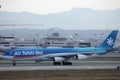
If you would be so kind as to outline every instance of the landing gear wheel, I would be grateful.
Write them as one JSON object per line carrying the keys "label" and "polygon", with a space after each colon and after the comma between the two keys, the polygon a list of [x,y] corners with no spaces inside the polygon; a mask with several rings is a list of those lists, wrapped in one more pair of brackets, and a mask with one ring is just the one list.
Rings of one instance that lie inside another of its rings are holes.
{"label": "landing gear wheel", "polygon": [[13,66],[16,66],[16,64],[14,60],[13,62]]}
{"label": "landing gear wheel", "polygon": [[72,62],[62,62],[63,65],[72,65]]}
{"label": "landing gear wheel", "polygon": [[61,65],[61,62],[54,62],[53,65]]}

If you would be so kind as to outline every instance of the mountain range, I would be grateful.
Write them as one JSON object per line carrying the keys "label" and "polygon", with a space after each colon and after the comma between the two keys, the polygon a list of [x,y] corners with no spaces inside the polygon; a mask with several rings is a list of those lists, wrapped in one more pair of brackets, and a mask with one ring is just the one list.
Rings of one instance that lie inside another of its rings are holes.
{"label": "mountain range", "polygon": [[36,14],[27,12],[12,12],[0,11],[0,24],[42,24],[45,26],[39,26],[39,29],[46,29],[49,27],[47,26],[52,27],[60,27],[64,29],[88,29],[86,30],[93,29],[112,29],[116,28],[118,29],[120,25],[120,9],[112,10],[111,11],[105,10],[97,10],[85,8],[75,8],[68,11],[60,13],[57,13],[45,15]]}

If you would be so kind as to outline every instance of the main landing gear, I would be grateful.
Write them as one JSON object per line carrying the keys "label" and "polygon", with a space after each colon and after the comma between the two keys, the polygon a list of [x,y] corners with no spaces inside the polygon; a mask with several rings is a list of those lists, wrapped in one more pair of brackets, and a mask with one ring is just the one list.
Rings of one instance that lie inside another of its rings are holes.
{"label": "main landing gear", "polygon": [[62,63],[60,62],[54,62],[53,65],[62,65],[60,64],[65,65],[72,65],[72,62],[66,62],[62,61]]}
{"label": "main landing gear", "polygon": [[62,62],[63,65],[72,65],[72,62]]}
{"label": "main landing gear", "polygon": [[52,64],[57,65],[61,65],[61,62],[55,62]]}

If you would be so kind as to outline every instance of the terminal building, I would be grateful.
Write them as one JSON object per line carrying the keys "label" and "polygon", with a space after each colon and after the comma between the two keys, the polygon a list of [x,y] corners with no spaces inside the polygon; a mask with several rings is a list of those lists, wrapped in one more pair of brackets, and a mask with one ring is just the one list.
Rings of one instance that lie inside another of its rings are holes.
{"label": "terminal building", "polygon": [[1,35],[0,38],[0,46],[4,46],[7,47],[11,46],[20,47],[45,47],[43,48],[52,47],[61,47],[65,48],[69,47],[67,48],[76,47],[90,47],[91,45],[91,43],[89,42],[87,42],[78,38],[79,37],[69,35],[69,33],[68,33],[64,30],[58,27],[54,27],[56,28],[52,28],[48,30],[46,34],[42,35],[41,39],[39,40],[33,40],[21,39],[17,39],[13,36],[5,36]]}
{"label": "terminal building", "polygon": [[13,43],[14,41],[15,43],[15,37],[11,36],[1,36],[0,34],[0,46],[4,46],[7,47],[12,45]]}
{"label": "terminal building", "polygon": [[36,43],[32,40],[20,40],[22,39],[19,40],[12,36],[0,36],[0,46],[5,47],[31,47],[31,46],[35,47],[36,45]]}
{"label": "terminal building", "polygon": [[62,48],[70,47],[68,48],[73,47],[90,47],[91,45],[91,43],[90,42],[86,42],[82,40],[78,39],[80,38],[74,37],[70,35],[64,30],[60,28],[56,27],[54,28],[52,28],[49,30],[48,31],[41,39],[40,42],[41,44],[44,43],[44,47],[64,47]]}

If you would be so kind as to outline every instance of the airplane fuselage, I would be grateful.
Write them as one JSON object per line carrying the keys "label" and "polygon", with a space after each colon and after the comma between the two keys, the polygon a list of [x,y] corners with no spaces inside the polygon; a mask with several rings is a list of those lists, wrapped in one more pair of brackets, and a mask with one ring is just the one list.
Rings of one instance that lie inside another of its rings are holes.
{"label": "airplane fuselage", "polygon": [[[56,49],[50,48],[34,48],[30,49],[32,48],[28,49],[30,48],[26,49],[16,49],[6,52],[6,54],[3,54],[5,58],[5,55],[7,59],[14,60],[51,60],[51,58],[49,57],[64,56],[68,56],[74,54],[72,55],[83,54],[81,55],[86,54],[84,55],[89,54],[94,54],[92,53],[99,54],[99,52],[101,56],[102,54],[106,53],[106,50],[103,48],[99,48],[90,47],[86,48],[54,48]],[[50,58],[47,58],[48,57]]]}

